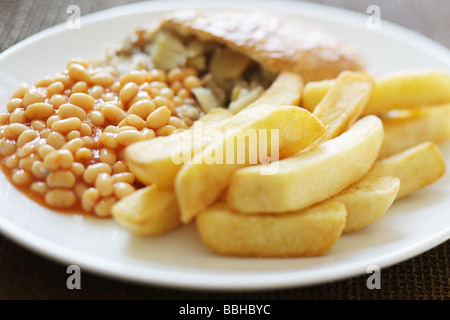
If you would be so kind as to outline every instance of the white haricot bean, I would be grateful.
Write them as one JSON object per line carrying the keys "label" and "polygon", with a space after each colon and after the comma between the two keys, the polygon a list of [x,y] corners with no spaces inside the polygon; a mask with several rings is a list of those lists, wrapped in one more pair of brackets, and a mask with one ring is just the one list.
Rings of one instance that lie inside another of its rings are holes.
{"label": "white haricot bean", "polygon": [[87,212],[92,212],[93,209],[100,197],[99,191],[97,189],[92,187],[93,188],[88,188],[83,192],[81,204],[83,209]]}
{"label": "white haricot bean", "polygon": [[50,132],[47,138],[47,142],[48,144],[56,149],[59,149],[63,147],[66,142],[66,140],[64,136],[60,133],[55,131],[51,131],[53,132]]}
{"label": "white haricot bean", "polygon": [[75,93],[70,96],[69,103],[70,101],[70,103],[80,107],[86,111],[87,112],[88,112],[94,109],[95,102],[94,98],[93,98],[87,94],[83,93]]}
{"label": "white haricot bean", "polygon": [[122,199],[135,191],[135,189],[131,184],[124,182],[117,182],[115,183],[114,184],[114,194],[118,199]]}
{"label": "white haricot bean", "polygon": [[40,103],[35,103],[28,105],[25,111],[24,112],[25,117],[28,119],[32,119],[45,120],[53,114],[54,112],[53,106],[51,104],[42,102]]}
{"label": "white haricot bean", "polygon": [[30,173],[22,169],[17,169],[13,171],[12,177],[12,181],[17,184],[22,185],[26,185],[31,183],[33,179]]}
{"label": "white haricot bean", "polygon": [[34,161],[31,168],[31,171],[36,178],[41,179],[45,179],[49,173],[50,172],[49,169],[47,169],[42,161],[36,160],[38,161]]}
{"label": "white haricot bean", "polygon": [[49,190],[45,182],[39,181],[35,182],[33,182],[30,187],[30,189],[36,193],[41,194],[39,195],[44,196],[48,191]]}
{"label": "white haricot bean", "polygon": [[127,146],[133,143],[144,140],[145,139],[144,135],[140,132],[135,130],[127,130],[118,133],[116,139],[118,143],[124,146]]}
{"label": "white haricot bean", "polygon": [[106,173],[99,173],[95,181],[95,188],[100,191],[99,192],[102,197],[106,197],[110,196],[114,193],[114,189],[113,180],[112,180],[110,175]]}
{"label": "white haricot bean", "polygon": [[102,217],[106,217],[110,216],[111,212],[111,207],[116,203],[117,199],[113,197],[109,197],[107,198],[101,199],[94,207],[94,211],[97,216]]}
{"label": "white haricot bean", "polygon": [[66,143],[62,148],[62,149],[66,149],[68,150],[73,154],[75,154],[77,150],[78,150],[83,147],[84,147],[84,143],[82,139],[80,138],[75,138]]}
{"label": "white haricot bean", "polygon": [[38,137],[38,133],[34,130],[30,129],[27,129],[21,133],[17,140],[17,147],[19,148],[23,146],[27,143],[32,141]]}
{"label": "white haricot bean", "polygon": [[84,181],[90,185],[94,184],[97,177],[100,173],[106,173],[111,174],[112,172],[111,166],[107,164],[103,163],[99,163],[91,165],[90,165],[86,168],[84,173],[83,176]]}
{"label": "white haricot bean", "polygon": [[47,155],[44,160],[44,166],[48,169],[52,171],[55,171],[61,169],[70,169],[73,163],[74,159],[73,155],[70,151],[65,149],[60,149],[62,150],[57,150],[52,152],[48,154]]}
{"label": "white haricot bean", "polygon": [[16,142],[12,140],[1,139],[0,142],[0,154],[2,154],[4,156],[9,156],[13,154],[16,150]]}
{"label": "white haricot bean", "polygon": [[52,207],[59,208],[70,208],[74,206],[76,202],[76,197],[73,191],[72,190],[60,189],[55,189],[48,191],[47,194],[46,193],[45,198],[46,203]]}
{"label": "white haricot bean", "polygon": [[76,117],[69,117],[69,118],[58,120],[53,123],[52,122],[51,129],[58,132],[62,134],[65,134],[71,131],[80,129],[82,125],[82,123],[80,119]]}
{"label": "white haricot bean", "polygon": [[76,180],[76,179],[74,175],[71,171],[65,170],[61,170],[59,171],[54,171],[50,173],[49,174],[46,179],[47,185],[51,188],[57,188],[70,189],[74,187]]}
{"label": "white haricot bean", "polygon": [[58,110],[58,114],[61,119],[64,119],[72,117],[76,117],[80,119],[81,120],[85,120],[87,115],[85,110],[82,108],[70,103],[66,103],[62,105],[61,105]]}
{"label": "white haricot bean", "polygon": [[83,174],[85,170],[85,168],[83,164],[79,162],[74,162],[72,165],[71,170],[74,174],[77,177],[81,177]]}
{"label": "white haricot bean", "polygon": [[103,107],[101,112],[105,120],[111,123],[116,125],[125,118],[126,114],[126,112],[113,104],[109,103],[106,103]]}
{"label": "white haricot bean", "polygon": [[113,175],[112,176],[112,180],[115,182],[125,182],[131,184],[133,184],[135,180],[135,175],[131,172],[120,172],[122,173],[117,173]]}
{"label": "white haricot bean", "polygon": [[112,166],[113,165],[115,164],[117,160],[117,156],[114,150],[107,148],[102,148],[99,153],[99,158],[101,162],[106,163]]}

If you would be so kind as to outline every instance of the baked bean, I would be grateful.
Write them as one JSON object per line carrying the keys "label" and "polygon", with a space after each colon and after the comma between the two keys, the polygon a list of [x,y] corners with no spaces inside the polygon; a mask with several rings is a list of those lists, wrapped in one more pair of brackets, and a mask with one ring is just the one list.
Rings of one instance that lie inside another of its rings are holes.
{"label": "baked bean", "polygon": [[167,136],[173,133],[173,132],[178,129],[175,126],[171,125],[166,125],[156,130],[156,135],[159,136]]}
{"label": "baked bean", "polygon": [[145,139],[144,135],[140,132],[135,130],[127,130],[120,132],[117,134],[116,141],[120,144],[124,146],[127,146],[133,143],[144,140]]}
{"label": "baked bean", "polygon": [[83,175],[85,168],[83,164],[79,162],[73,162],[71,169],[71,170],[74,174],[77,177],[81,177]]}
{"label": "baked bean", "polygon": [[181,68],[173,68],[167,73],[167,77],[168,81],[172,83],[176,81],[180,81],[183,80],[184,76],[184,74]]}
{"label": "baked bean", "polygon": [[17,139],[20,135],[23,132],[29,128],[26,125],[18,123],[13,123],[9,125],[4,129],[4,131],[5,137],[11,139]]}
{"label": "baked bean", "polygon": [[87,123],[83,122],[82,124],[81,122],[81,127],[79,128],[81,136],[89,136],[93,134],[91,126]]}
{"label": "baked bean", "polygon": [[100,127],[104,126],[105,122],[105,119],[103,115],[100,111],[94,110],[89,113],[89,117],[91,120],[91,121],[95,126]]}
{"label": "baked bean", "polygon": [[75,154],[77,150],[78,150],[83,147],[84,147],[84,141],[80,138],[75,138],[66,143],[62,148],[63,149],[69,150],[72,154]]}
{"label": "baked bean", "polygon": [[23,107],[22,103],[22,99],[16,98],[11,98],[7,104],[7,110],[10,114],[11,113],[17,108],[21,108]]}
{"label": "baked bean", "polygon": [[131,105],[127,112],[129,114],[133,114],[137,115],[143,119],[147,119],[147,118],[156,108],[155,104],[150,100],[149,99],[145,99],[143,100],[137,101],[137,102]]}
{"label": "baked bean", "polygon": [[51,188],[57,188],[70,189],[74,187],[76,180],[75,176],[74,175],[71,171],[66,170],[62,170],[60,171],[54,171],[50,172],[46,179],[46,181],[47,185]]}
{"label": "baked bean", "polygon": [[41,194],[39,195],[44,196],[48,191],[49,190],[45,182],[37,181],[39,182],[33,182],[30,187],[30,189],[36,193]]}
{"label": "baked bean", "polygon": [[75,83],[75,82],[77,82],[70,78],[68,74],[64,74],[60,73],[62,74],[57,74],[54,78],[55,81],[59,81],[59,82],[63,83],[65,89],[71,88]]}
{"label": "baked bean", "polygon": [[186,89],[190,90],[194,88],[200,87],[202,84],[199,78],[190,74],[189,76],[185,77],[183,81],[184,85],[186,88]]}
{"label": "baked bean", "polygon": [[153,101],[155,104],[157,109],[158,108],[164,106],[168,108],[174,115],[175,113],[175,107],[174,103],[170,100],[162,96],[158,96],[154,98]]}
{"label": "baked bean", "polygon": [[114,192],[114,188],[113,181],[108,173],[99,173],[95,181],[95,187],[99,192],[101,197],[107,197],[111,196]]}
{"label": "baked bean", "polygon": [[174,93],[177,93],[180,89],[184,88],[183,83],[182,84],[181,80],[176,80],[178,81],[174,81],[170,86],[170,87]]}
{"label": "baked bean", "polygon": [[15,169],[17,170],[13,170],[12,179],[13,182],[20,185],[27,185],[31,183],[33,178],[32,177],[30,173],[22,169]]}
{"label": "baked bean", "polygon": [[74,130],[67,133],[65,137],[67,141],[70,141],[74,139],[82,137],[81,136],[81,135],[80,131]]}
{"label": "baked bean", "polygon": [[47,154],[45,158],[44,159],[44,165],[48,170],[55,171],[61,169],[70,169],[73,163],[74,159],[74,158],[72,154],[69,150],[63,149],[59,149],[61,150],[56,150]]}
{"label": "baked bean", "polygon": [[43,162],[38,160],[36,161],[34,161],[31,167],[31,171],[34,176],[39,179],[45,179],[50,172],[50,170],[46,168]]}
{"label": "baked bean", "polygon": [[32,120],[30,124],[30,125],[34,130],[41,131],[46,127],[46,123],[44,121],[40,120]]}
{"label": "baked bean", "polygon": [[107,72],[101,72],[94,74],[91,78],[91,80],[93,84],[105,87],[107,87],[111,86],[114,82],[115,81],[113,75]]}
{"label": "baked bean", "polygon": [[27,119],[33,119],[44,120],[51,116],[54,112],[53,106],[51,104],[47,103],[34,103],[29,105],[28,105],[24,113]]}
{"label": "baked bean", "polygon": [[119,93],[121,89],[121,85],[119,81],[115,81],[112,85],[111,87],[111,91],[114,93]]}
{"label": "baked bean", "polygon": [[49,117],[46,122],[47,127],[51,128],[52,124],[56,121],[60,120],[61,118],[57,115],[53,115]]}
{"label": "baked bean", "polygon": [[135,84],[140,85],[145,82],[146,78],[146,76],[144,72],[136,70],[134,70],[127,73],[120,77],[120,82],[121,86],[123,86],[127,83],[132,82],[137,83]]}
{"label": "baked bean", "polygon": [[35,156],[32,155],[34,154],[30,154],[29,156],[22,158],[19,162],[18,168],[23,169],[31,173],[33,162],[37,160]]}
{"label": "baked bean", "polygon": [[60,81],[58,81],[51,83],[47,88],[47,95],[50,97],[56,94],[61,94],[64,92],[65,88],[64,84]]}
{"label": "baked bean", "polygon": [[87,147],[84,147],[77,150],[74,156],[74,159],[77,161],[83,162],[87,161],[92,160],[94,159],[94,155],[92,151],[92,150]]}
{"label": "baked bean", "polygon": [[111,122],[109,123],[117,124],[125,118],[126,114],[126,112],[113,104],[108,103],[103,106],[102,110],[102,114],[106,121]]}
{"label": "baked bean", "polygon": [[168,124],[173,126],[178,129],[181,128],[185,129],[186,128],[187,128],[186,124],[180,118],[173,116],[171,116],[168,122]]}
{"label": "baked bean", "polygon": [[153,69],[149,71],[151,78],[153,81],[157,81],[166,82],[167,80],[167,75],[165,71],[160,69]]}
{"label": "baked bean", "polygon": [[132,184],[135,182],[135,175],[131,172],[124,172],[120,173],[116,173],[113,175],[112,176],[112,180],[115,182],[123,182],[127,183]]}
{"label": "baked bean", "polygon": [[23,107],[25,107],[25,108],[29,105],[35,103],[43,102],[46,97],[46,90],[45,90],[38,88],[29,88],[25,93],[22,102]]}
{"label": "baked bean", "polygon": [[101,162],[106,163],[110,165],[114,165],[115,164],[117,160],[117,156],[114,150],[107,148],[102,148],[99,153],[99,158]]}
{"label": "baked bean", "polygon": [[38,137],[38,133],[34,130],[30,129],[27,129],[21,133],[17,140],[17,147],[19,147],[19,148],[23,146],[27,143],[32,141]]}
{"label": "baked bean", "polygon": [[19,157],[22,158],[26,157],[33,153],[34,151],[34,146],[29,144],[25,144],[23,147],[19,148],[17,148],[16,152]]}
{"label": "baked bean", "polygon": [[100,99],[104,93],[105,92],[103,86],[97,85],[93,87],[89,90],[90,94],[94,99]]}
{"label": "baked bean", "polygon": [[98,163],[90,165],[85,169],[85,171],[83,175],[83,180],[90,185],[94,184],[97,177],[100,173],[106,173],[111,174],[112,172],[111,166],[107,164],[103,163]]}
{"label": "baked bean", "polygon": [[26,119],[25,112],[24,108],[16,108],[10,115],[10,122],[13,123],[26,123]]}
{"label": "baked bean", "polygon": [[146,120],[147,122],[147,126],[152,129],[157,129],[165,125],[169,120],[171,116],[171,111],[165,106],[163,106],[158,108],[149,115]]}
{"label": "baked bean", "polygon": [[80,93],[86,94],[88,91],[88,87],[87,83],[83,81],[79,81],[72,86],[70,94],[67,95],[69,95],[73,94]]}
{"label": "baked bean", "polygon": [[29,89],[29,85],[24,83],[22,83],[14,93],[12,96],[13,100],[15,98],[23,99],[23,98],[25,94],[28,90]]}
{"label": "baked bean", "polygon": [[78,63],[72,63],[68,68],[68,73],[71,79],[75,81],[83,81],[88,82],[91,80],[89,75],[85,67],[82,65]]}
{"label": "baked bean", "polygon": [[101,99],[105,102],[117,101],[116,100],[117,98],[114,93],[110,92],[103,94]]}
{"label": "baked bean", "polygon": [[178,96],[175,96],[172,101],[173,101],[173,102],[176,108],[177,107],[178,107],[184,104],[184,99]]}
{"label": "baked bean", "polygon": [[62,105],[68,102],[68,100],[66,96],[59,94],[55,94],[50,97],[49,102],[55,109],[57,109]]}
{"label": "baked bean", "polygon": [[148,140],[154,138],[156,135],[155,131],[153,129],[145,128],[141,131],[144,136],[145,139]]}
{"label": "baked bean", "polygon": [[83,193],[82,198],[81,205],[82,203],[82,208],[87,212],[91,212],[96,204],[100,197],[99,191],[97,189],[93,188],[87,188]]}
{"label": "baked bean", "polygon": [[139,130],[142,130],[146,125],[146,121],[142,119],[142,118],[138,116],[133,114],[128,114],[118,125],[118,127],[131,126]]}
{"label": "baked bean", "polygon": [[84,136],[80,138],[83,140],[83,141],[86,148],[93,148],[96,143],[91,137],[87,136]]}
{"label": "baked bean", "polygon": [[80,119],[81,120],[85,120],[87,115],[86,116],[86,111],[82,108],[70,103],[66,103],[62,105],[61,105],[58,110],[58,114],[61,119],[64,119],[72,117],[76,117]]}
{"label": "baked bean", "polygon": [[114,194],[118,199],[122,199],[135,191],[135,189],[131,184],[124,182],[115,182],[113,188],[114,186]]}
{"label": "baked bean", "polygon": [[95,101],[92,97],[84,93],[75,93],[70,96],[69,103],[70,101],[70,103],[80,107],[83,109],[87,112],[94,109]]}
{"label": "baked bean", "polygon": [[63,147],[66,142],[66,140],[64,136],[60,133],[55,131],[53,131],[48,135],[47,140],[47,142],[48,144],[56,149],[59,149]]}
{"label": "baked bean", "polygon": [[60,133],[65,134],[73,130],[77,130],[81,128],[82,123],[80,119],[76,117],[69,117],[69,118],[58,120],[51,124],[51,129],[55,131]]}
{"label": "baked bean", "polygon": [[84,183],[80,182],[77,182],[74,187],[74,192],[77,198],[77,199],[81,200],[83,195],[85,191],[86,189],[87,191],[87,187]]}
{"label": "baked bean", "polygon": [[160,96],[165,98],[169,100],[171,100],[173,99],[175,95],[173,90],[170,88],[162,88],[160,91]]}
{"label": "baked bean", "polygon": [[112,168],[114,174],[126,172],[130,171],[126,163],[122,161],[116,161]]}
{"label": "baked bean", "polygon": [[116,138],[116,134],[112,132],[103,132],[100,136],[99,140],[102,145],[108,148],[113,149],[117,148],[118,147],[118,143],[115,138]]}
{"label": "baked bean", "polygon": [[139,101],[144,100],[148,100],[152,99],[151,95],[148,93],[144,91],[140,91],[131,101],[129,101],[127,105],[130,106]]}
{"label": "baked bean", "polygon": [[0,154],[2,154],[4,156],[9,156],[13,154],[16,150],[16,142],[11,140],[1,139],[0,142]]}
{"label": "baked bean", "polygon": [[45,194],[45,199],[46,203],[52,207],[59,208],[68,208],[73,207],[76,202],[76,197],[73,191],[64,189],[55,189],[47,192],[46,196]]}
{"label": "baked bean", "polygon": [[126,103],[133,99],[136,95],[138,93],[139,89],[137,84],[133,82],[127,82],[122,88],[119,93],[119,99],[124,103]]}
{"label": "baked bean", "polygon": [[94,207],[94,211],[97,216],[102,217],[106,217],[110,216],[111,212],[111,207],[117,202],[116,198],[112,197],[107,197],[109,198],[101,199]]}
{"label": "baked bean", "polygon": [[42,159],[44,159],[51,153],[55,151],[55,148],[47,144],[44,145],[43,145],[39,148],[38,152]]}

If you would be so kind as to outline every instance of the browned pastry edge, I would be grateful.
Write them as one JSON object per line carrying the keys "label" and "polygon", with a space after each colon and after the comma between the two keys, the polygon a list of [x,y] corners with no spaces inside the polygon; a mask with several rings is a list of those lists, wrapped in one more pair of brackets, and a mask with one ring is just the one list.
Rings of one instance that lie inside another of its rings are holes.
{"label": "browned pastry edge", "polygon": [[300,74],[306,82],[334,78],[343,70],[365,70],[365,65],[361,57],[356,51],[324,32],[302,24],[295,20],[283,16],[254,11],[221,11],[184,10],[171,13],[164,17],[157,26],[144,30],[137,31],[135,42],[148,41],[158,30],[172,30],[182,35],[193,35],[204,41],[211,41],[222,44],[251,58],[273,72],[290,71]]}

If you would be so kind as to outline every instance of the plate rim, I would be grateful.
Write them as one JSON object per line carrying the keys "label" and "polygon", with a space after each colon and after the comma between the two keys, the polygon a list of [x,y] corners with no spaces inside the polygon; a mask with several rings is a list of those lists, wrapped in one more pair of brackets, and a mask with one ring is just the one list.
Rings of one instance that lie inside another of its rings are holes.
{"label": "plate rim", "polygon": [[[317,277],[312,277],[307,281],[287,281],[286,276],[302,272],[298,269],[277,271],[284,274],[284,281],[274,280],[263,283],[253,283],[249,286],[249,282],[239,283],[229,283],[225,281],[216,281],[212,286],[210,280],[201,282],[195,281],[184,281],[180,283],[179,278],[175,281],[165,278],[161,280],[154,278],[144,278],[121,273],[118,267],[99,268],[96,262],[108,259],[95,257],[94,264],[88,261],[93,258],[88,254],[82,253],[52,242],[21,228],[0,214],[0,232],[14,242],[34,252],[58,263],[71,263],[71,256],[75,255],[79,259],[83,260],[79,265],[89,271],[100,276],[106,276],[120,280],[125,280],[141,284],[162,286],[174,288],[220,290],[251,290],[274,289],[314,285],[337,281],[364,274],[365,270],[361,268],[358,273],[355,266],[350,270],[339,270],[339,275],[334,274],[327,277],[321,276],[320,282]],[[145,1],[111,8],[88,14],[82,17],[84,23],[94,23],[116,18],[118,14],[123,15],[123,8],[127,14],[141,7],[145,7],[149,13],[174,9],[181,4],[186,7],[186,2],[176,1]],[[390,253],[374,258],[380,267],[389,267],[423,253],[447,241],[450,237],[450,227],[439,233],[429,237],[420,244],[415,244],[403,249],[400,256],[398,252]],[[445,46],[421,34],[391,22],[382,20],[389,30],[394,30],[392,34],[386,35],[387,31],[383,31],[381,35],[396,38],[400,34],[409,35],[401,40],[411,45],[411,43],[406,40],[412,38],[421,40],[417,47],[421,44],[427,44],[427,53],[449,58],[450,52]],[[0,59],[6,58],[24,46],[56,33],[66,32],[65,22],[38,32],[8,48],[0,54]],[[326,5],[299,1],[281,0],[276,3],[283,2],[287,5],[317,10],[324,10],[338,12],[336,21],[342,24],[342,14],[357,19],[362,19],[363,14],[345,9]],[[247,5],[254,3],[262,3],[255,1],[219,1],[212,3],[205,1],[193,1],[189,4],[208,4],[214,7],[220,8],[220,3],[243,3]],[[273,278],[273,271],[257,271],[258,278],[270,274]],[[250,271],[244,271],[245,274],[231,275],[233,278],[249,276]],[[149,8],[149,2],[162,4],[157,8]],[[273,5],[276,1],[263,1],[264,5]],[[358,268],[363,264],[367,267],[367,259],[360,262]],[[346,24],[352,26],[355,20],[349,19]],[[53,247],[59,250],[52,251]],[[170,270],[167,274],[173,274]],[[207,278],[213,276],[208,274]],[[114,261],[114,264],[121,264]],[[380,263],[380,259],[385,263]],[[344,269],[344,265],[339,268]],[[216,273],[215,269],[212,273]]]}

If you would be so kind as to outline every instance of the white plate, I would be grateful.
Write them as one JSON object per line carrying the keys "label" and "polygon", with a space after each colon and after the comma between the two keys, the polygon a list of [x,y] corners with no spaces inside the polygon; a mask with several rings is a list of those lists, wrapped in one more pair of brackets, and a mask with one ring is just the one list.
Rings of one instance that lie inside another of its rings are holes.
{"label": "white plate", "polygon": [[[446,241],[450,235],[450,177],[448,173],[439,182],[395,204],[383,218],[360,232],[344,235],[327,255],[314,258],[278,259],[245,259],[222,257],[211,254],[202,244],[192,224],[159,238],[144,238],[131,235],[117,226],[113,221],[98,220],[83,216],[62,214],[47,210],[34,203],[11,186],[4,176],[0,174],[0,230],[7,236],[29,249],[68,265],[75,264],[88,271],[125,280],[181,288],[222,290],[233,289],[270,289],[317,284],[365,274],[368,267],[374,265],[383,268],[420,254]],[[158,18],[168,10],[186,7],[186,2],[151,2],[120,7],[81,18],[81,29],[68,30],[65,24],[57,26],[35,35],[0,54],[0,110],[4,112],[7,99],[21,82],[32,83],[46,75],[50,75],[62,70],[69,59],[75,56],[90,58],[100,55],[106,42],[116,44],[136,26]],[[420,35],[383,21],[380,30],[368,30],[366,23],[368,16],[329,7],[298,2],[233,2],[189,1],[189,7],[227,8],[240,6],[245,9],[256,8],[293,15],[302,21],[322,28],[361,50],[375,71],[392,71],[408,68],[418,69],[439,67],[450,71],[450,54],[448,50]],[[450,159],[450,144],[442,147],[446,159]]]}

